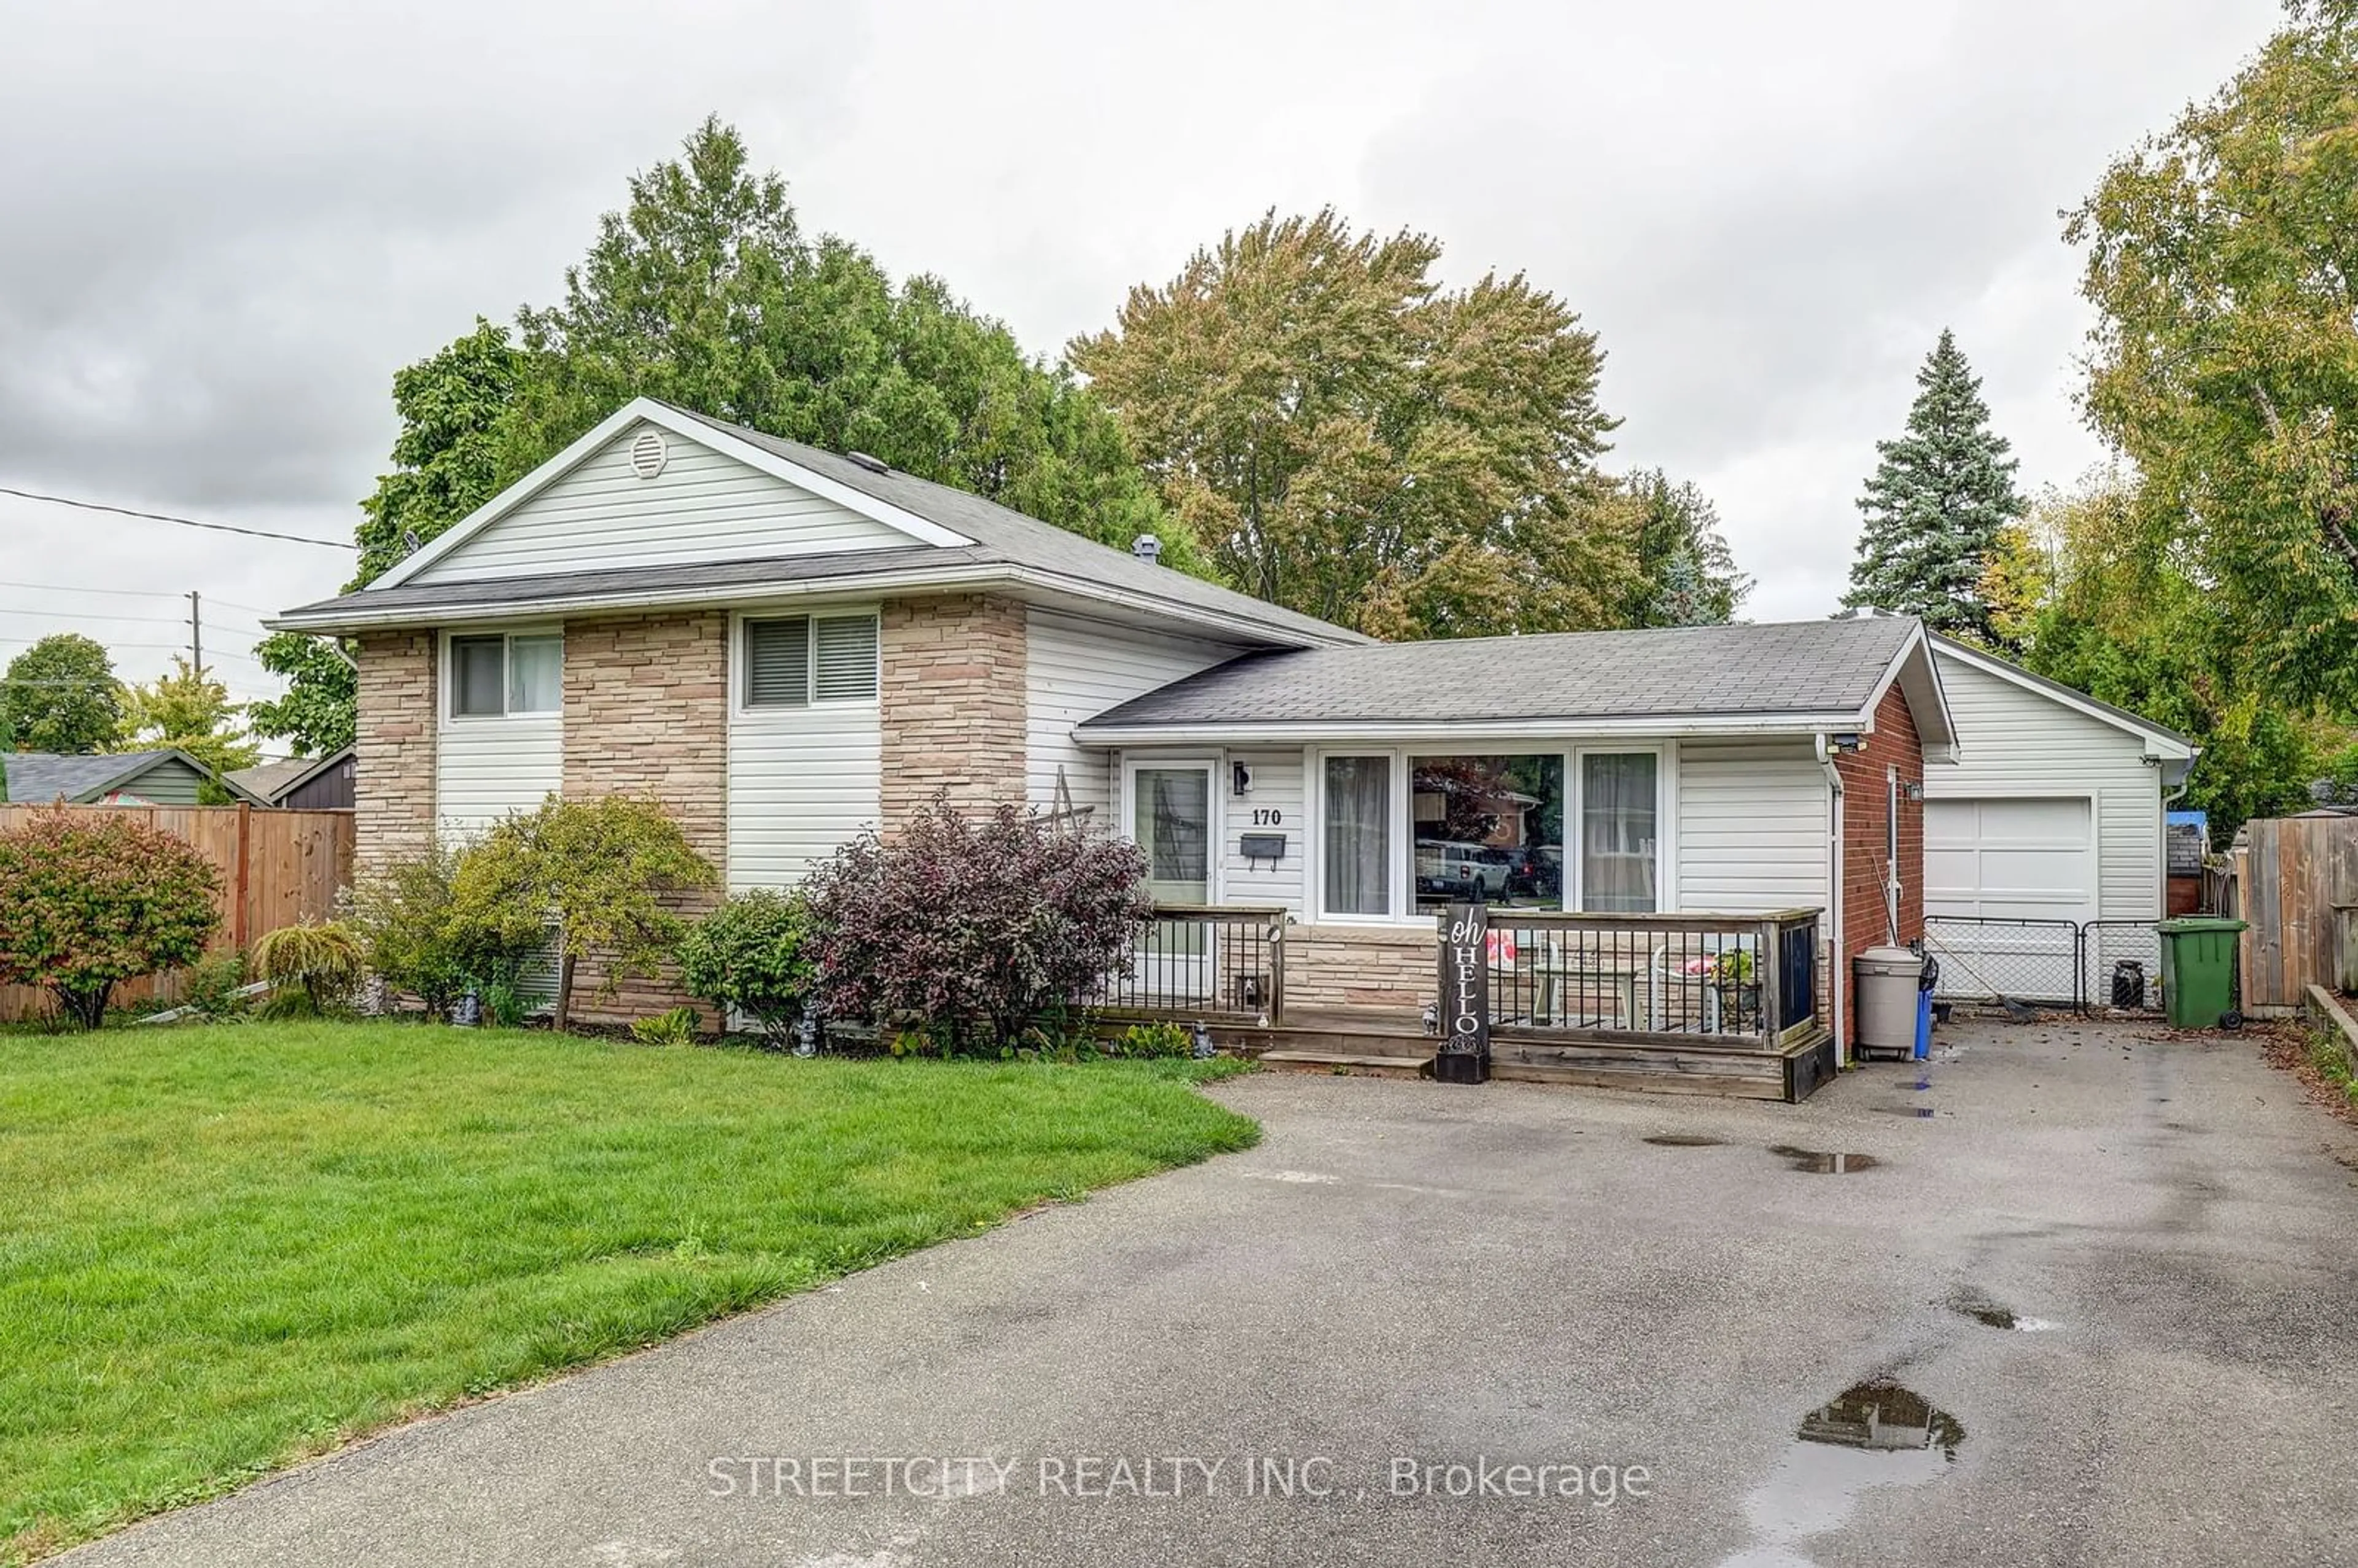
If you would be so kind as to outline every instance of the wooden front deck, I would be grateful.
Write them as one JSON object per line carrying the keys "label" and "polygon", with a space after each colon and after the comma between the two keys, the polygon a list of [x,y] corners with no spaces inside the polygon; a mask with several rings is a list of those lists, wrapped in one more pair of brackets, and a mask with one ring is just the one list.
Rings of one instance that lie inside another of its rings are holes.
{"label": "wooden front deck", "polygon": [[[1702,914],[1591,915],[1503,909],[1492,916],[1487,978],[1490,1077],[1796,1102],[1836,1072],[1835,1044],[1823,1025],[1817,910],[1740,915]],[[1300,995],[1332,996],[1337,987],[1298,985],[1312,948],[1289,956],[1293,932],[1282,911],[1258,909],[1160,910],[1141,939],[1134,967],[1098,1003],[1098,1027],[1110,1034],[1141,1019],[1182,1022],[1207,1029],[1217,1048],[1289,1070],[1430,1077],[1438,1039],[1422,1009],[1302,1006]],[[1418,987],[1428,1003],[1438,998],[1440,952],[1435,933],[1430,989]]]}
{"label": "wooden front deck", "polygon": [[[1498,1036],[1491,1043],[1490,1076],[1496,1079],[1568,1084],[1586,1087],[1792,1102],[1805,1098],[1835,1074],[1833,1041],[1822,1031],[1770,1052],[1694,1040],[1671,1044]],[[1213,1041],[1223,1052],[1256,1058],[1273,1070],[1426,1078],[1437,1043],[1414,1018],[1378,1017],[1325,1019],[1279,1026],[1206,1021]]]}

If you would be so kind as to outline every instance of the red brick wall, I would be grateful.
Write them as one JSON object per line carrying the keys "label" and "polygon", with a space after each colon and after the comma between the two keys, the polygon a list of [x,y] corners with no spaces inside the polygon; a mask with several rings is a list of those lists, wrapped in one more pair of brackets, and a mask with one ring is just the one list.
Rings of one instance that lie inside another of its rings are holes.
{"label": "red brick wall", "polygon": [[[1855,1015],[1850,960],[1865,948],[1890,941],[1885,888],[1889,770],[1896,769],[1899,784],[1898,860],[1901,887],[1898,903],[1898,943],[1903,946],[1923,935],[1923,806],[1920,798],[1924,770],[1920,741],[1905,699],[1896,684],[1880,701],[1860,752],[1836,756],[1835,765],[1844,784],[1844,836],[1842,867],[1844,946],[1841,983],[1844,1031],[1855,1038]],[[1920,798],[1909,799],[1910,783]]]}

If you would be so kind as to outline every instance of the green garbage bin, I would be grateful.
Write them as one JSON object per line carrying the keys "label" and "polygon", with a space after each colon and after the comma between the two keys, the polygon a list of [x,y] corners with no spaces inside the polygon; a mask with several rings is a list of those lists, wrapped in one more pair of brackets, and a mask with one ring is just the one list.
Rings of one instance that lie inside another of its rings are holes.
{"label": "green garbage bin", "polygon": [[2241,1017],[2234,1008],[2234,979],[2239,935],[2247,928],[2243,920],[2212,916],[2188,916],[2162,921],[2156,926],[2161,939],[2161,979],[2168,1019],[2172,1027],[2196,1029],[2240,1026]]}

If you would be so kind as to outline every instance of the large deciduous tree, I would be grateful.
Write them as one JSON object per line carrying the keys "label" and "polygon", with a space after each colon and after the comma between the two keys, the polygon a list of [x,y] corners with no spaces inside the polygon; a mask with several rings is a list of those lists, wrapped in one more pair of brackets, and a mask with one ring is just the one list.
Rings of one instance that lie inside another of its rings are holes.
{"label": "large deciduous tree", "polygon": [[2066,236],[2087,250],[2082,292],[2099,311],[2084,405],[2093,424],[2136,463],[2157,503],[2151,515],[2211,586],[2269,688],[2297,701],[2323,697],[2346,709],[2358,703],[2358,5],[2347,0],[2290,5],[2288,23],[2217,94],[2111,166],[2093,195],[2068,219]]}
{"label": "large deciduous tree", "polygon": [[184,656],[175,655],[173,672],[150,683],[134,687],[125,694],[121,732],[115,743],[122,751],[171,747],[186,752],[217,773],[252,766],[259,758],[259,748],[243,727],[243,706],[231,701],[226,687],[206,669],[193,667]]}
{"label": "large deciduous tree", "polygon": [[2184,804],[2209,812],[2214,840],[2223,842],[2246,817],[2307,808],[2308,786],[2344,733],[2317,710],[2288,706],[2255,686],[2232,618],[2179,559],[2152,548],[2154,492],[2127,476],[2109,476],[2041,500],[2014,556],[2021,591],[2010,597],[2001,623],[2014,633],[2017,655],[2033,671],[2188,733],[2201,749]]}
{"label": "large deciduous tree", "polygon": [[[487,321],[394,378],[398,430],[390,470],[363,504],[358,588],[453,524],[636,395],[652,395],[778,436],[838,450],[863,450],[911,473],[974,492],[1099,541],[1126,547],[1141,533],[1159,535],[1166,565],[1202,570],[1193,544],[1164,513],[1111,415],[1060,368],[1026,355],[1004,324],[973,310],[939,278],[919,275],[896,283],[868,253],[842,237],[805,234],[778,175],[755,171],[739,133],[711,118],[687,139],[682,155],[632,178],[626,207],[605,215],[585,260],[568,272],[561,302],[519,311],[514,330]],[[256,707],[256,730],[323,752],[351,739],[351,672],[309,639],[282,634],[261,644],[262,662],[292,681],[287,698]]]}
{"label": "large deciduous tree", "polygon": [[1607,521],[1613,489],[1595,468],[1615,424],[1596,402],[1601,351],[1569,307],[1518,275],[1445,292],[1431,276],[1442,247],[1422,233],[1361,234],[1329,209],[1309,217],[1265,217],[1195,254],[1168,284],[1133,288],[1113,329],[1073,342],[1070,358],[1114,410],[1163,495],[1235,584],[1266,600],[1389,637],[1414,637],[1576,629],[1610,624],[1635,576],[1627,534]]}
{"label": "large deciduous tree", "polygon": [[80,754],[107,750],[115,741],[123,725],[124,692],[104,646],[73,632],[47,635],[15,657],[0,678],[0,724],[13,750]]}
{"label": "large deciduous tree", "polygon": [[1919,388],[1902,437],[1877,443],[1880,460],[1857,504],[1865,522],[1844,603],[1920,616],[1931,629],[1986,643],[1994,638],[1989,607],[1982,596],[1983,579],[2006,526],[2027,511],[2014,481],[2017,465],[2007,441],[1992,430],[1980,384],[1949,330],[1944,330],[1916,376]]}

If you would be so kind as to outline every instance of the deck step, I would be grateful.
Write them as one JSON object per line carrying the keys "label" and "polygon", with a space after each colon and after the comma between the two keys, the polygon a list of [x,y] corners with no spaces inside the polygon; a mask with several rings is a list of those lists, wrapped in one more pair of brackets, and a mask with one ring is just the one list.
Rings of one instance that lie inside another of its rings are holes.
{"label": "deck step", "polygon": [[1313,1050],[1282,1050],[1261,1052],[1257,1059],[1267,1067],[1298,1071],[1325,1071],[1412,1077],[1423,1076],[1430,1058],[1394,1054],[1369,1054]]}

